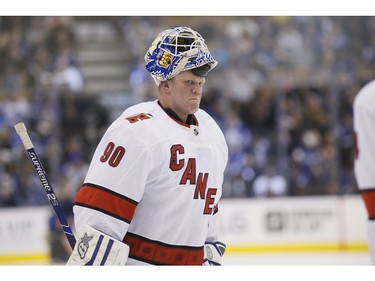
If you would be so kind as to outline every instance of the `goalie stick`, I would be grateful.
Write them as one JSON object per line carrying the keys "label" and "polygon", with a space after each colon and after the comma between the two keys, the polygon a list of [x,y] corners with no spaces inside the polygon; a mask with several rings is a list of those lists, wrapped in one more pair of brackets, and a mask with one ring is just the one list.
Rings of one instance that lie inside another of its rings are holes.
{"label": "goalie stick", "polygon": [[45,171],[39,158],[35,150],[31,140],[27,132],[26,126],[22,122],[14,125],[14,127],[22,142],[32,162],[42,184],[46,192],[48,198],[59,220],[61,226],[69,242],[72,249],[74,248],[76,241],[73,233],[64,214],[60,204],[50,184]]}

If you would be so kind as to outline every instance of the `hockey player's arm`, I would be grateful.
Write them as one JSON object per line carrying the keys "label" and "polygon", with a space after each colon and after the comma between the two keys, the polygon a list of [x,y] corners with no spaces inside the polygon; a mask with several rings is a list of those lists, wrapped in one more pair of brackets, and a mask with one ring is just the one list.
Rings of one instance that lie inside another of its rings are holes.
{"label": "hockey player's arm", "polygon": [[222,242],[218,240],[219,220],[218,205],[216,205],[215,210],[210,222],[209,229],[209,234],[206,240],[204,247],[204,254],[203,265],[213,266],[220,266],[222,263],[222,257],[226,249],[226,245]]}
{"label": "hockey player's arm", "polygon": [[[136,206],[142,196],[149,167],[149,153],[142,143],[138,141],[132,132],[118,126],[113,126],[104,135],[95,152],[83,185],[78,191],[75,200],[73,209],[75,226],[79,234],[76,245],[67,265],[102,265],[118,265],[126,263],[129,251],[129,247],[122,242],[134,214]],[[112,160],[110,152],[116,153],[116,158]]]}
{"label": "hockey player's arm", "polygon": [[120,241],[113,238],[89,226],[85,225],[82,229],[77,238],[77,242],[69,259],[66,265],[125,265],[129,254],[129,246]]}
{"label": "hockey player's arm", "polygon": [[[215,206],[213,214],[211,218],[209,226],[209,230],[204,247],[204,254],[203,265],[207,265],[210,266],[214,265],[218,266],[222,265],[222,257],[225,252],[226,246],[223,242],[219,241],[219,223],[220,219],[219,206],[218,202]],[[221,146],[222,151],[222,155],[223,169],[221,173],[222,177],[221,181],[223,182],[223,177],[225,168],[228,161],[228,147],[225,141],[224,135],[222,135],[223,142]]]}

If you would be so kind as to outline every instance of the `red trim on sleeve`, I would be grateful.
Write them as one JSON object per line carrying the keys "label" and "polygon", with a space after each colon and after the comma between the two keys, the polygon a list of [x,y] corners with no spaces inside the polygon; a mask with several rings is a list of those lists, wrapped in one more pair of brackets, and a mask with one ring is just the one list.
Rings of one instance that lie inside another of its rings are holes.
{"label": "red trim on sleeve", "polygon": [[77,205],[97,210],[104,213],[126,222],[130,223],[133,218],[137,202],[127,197],[110,190],[103,187],[91,184],[85,183],[79,190],[75,198],[75,205]]}

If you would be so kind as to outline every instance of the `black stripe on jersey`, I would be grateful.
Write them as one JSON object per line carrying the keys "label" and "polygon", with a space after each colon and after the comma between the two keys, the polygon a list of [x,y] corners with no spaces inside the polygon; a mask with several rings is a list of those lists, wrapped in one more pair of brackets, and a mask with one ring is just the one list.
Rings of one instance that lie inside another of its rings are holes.
{"label": "black stripe on jersey", "polygon": [[78,206],[87,208],[98,211],[105,214],[109,216],[125,222],[128,224],[130,224],[131,221],[127,220],[120,216],[118,216],[112,213],[100,208],[93,207],[89,205],[81,203],[74,203],[74,206]]}
{"label": "black stripe on jersey", "polygon": [[115,196],[127,201],[136,205],[138,204],[138,202],[124,195],[118,193],[105,187],[90,183],[85,183],[81,186],[88,186],[99,189]]}
{"label": "black stripe on jersey", "polygon": [[214,214],[218,213],[219,209],[218,210],[218,205],[217,203],[214,207],[213,215],[216,215]]}

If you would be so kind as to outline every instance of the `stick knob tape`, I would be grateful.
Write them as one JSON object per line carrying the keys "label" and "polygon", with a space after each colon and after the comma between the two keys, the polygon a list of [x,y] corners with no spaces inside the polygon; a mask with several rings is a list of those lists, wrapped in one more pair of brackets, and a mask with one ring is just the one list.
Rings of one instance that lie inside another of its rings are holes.
{"label": "stick knob tape", "polygon": [[27,131],[25,124],[23,122],[16,124],[14,127],[17,133],[20,137],[21,140],[23,144],[26,149],[27,150],[34,147],[28,134]]}

